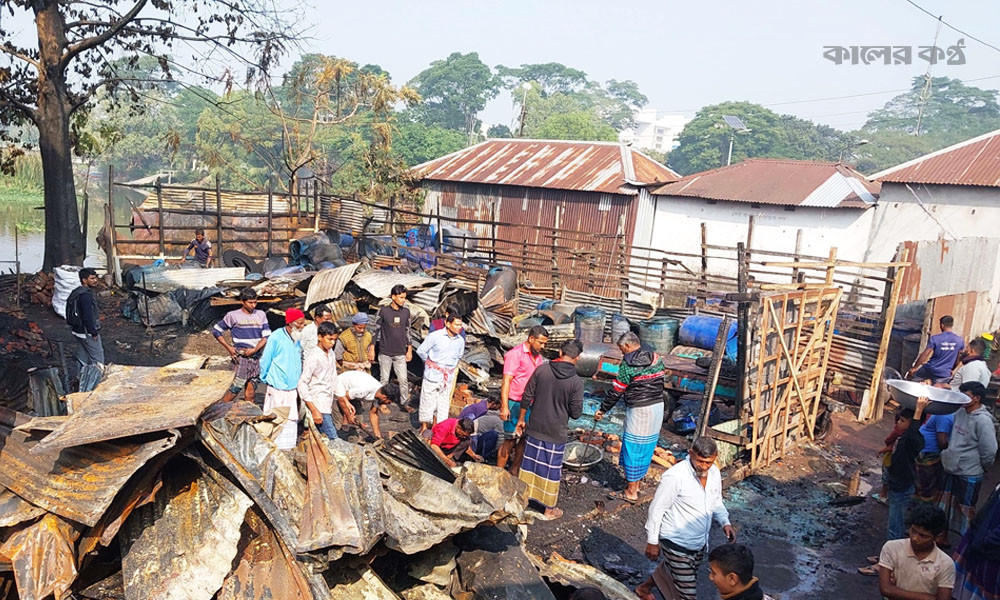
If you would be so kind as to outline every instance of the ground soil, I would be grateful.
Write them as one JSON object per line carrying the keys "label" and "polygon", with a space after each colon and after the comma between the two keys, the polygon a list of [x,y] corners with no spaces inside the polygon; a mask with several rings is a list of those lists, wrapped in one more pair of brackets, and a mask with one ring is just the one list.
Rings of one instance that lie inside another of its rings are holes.
{"label": "ground soil", "polygon": [[[725,489],[725,500],[741,542],[751,546],[757,560],[757,573],[765,591],[777,597],[829,599],[877,597],[877,580],[855,573],[867,556],[877,554],[884,540],[887,508],[870,499],[854,506],[837,508],[828,502],[844,493],[853,472],[861,471],[862,493],[880,485],[880,462],[876,456],[891,425],[891,416],[876,424],[860,425],[849,412],[834,414],[834,430],[824,442],[803,442],[769,467]],[[640,503],[633,505],[608,498],[609,491],[625,487],[616,454],[612,455],[584,474],[565,470],[558,503],[565,513],[561,519],[547,522],[539,520],[529,526],[527,542],[530,551],[545,556],[555,551],[568,558],[588,562],[629,585],[637,585],[655,566],[641,554],[645,544],[644,526],[649,502],[662,471],[654,466],[646,480]],[[109,363],[160,366],[197,355],[220,357],[216,363],[225,369],[226,353],[209,331],[176,325],[148,329],[121,317],[121,294],[101,294],[104,348]],[[65,322],[48,307],[22,304],[26,319],[38,323],[47,338],[64,344],[67,364],[72,366],[75,343]],[[399,431],[416,425],[416,417],[395,407],[383,419],[383,431]],[[699,598],[718,597],[707,578],[707,566],[703,566],[699,579]],[[988,473],[983,488],[985,493],[1000,483],[1000,465]],[[721,531],[714,527],[710,544],[725,543]],[[46,359],[53,365],[60,364],[57,355]]]}

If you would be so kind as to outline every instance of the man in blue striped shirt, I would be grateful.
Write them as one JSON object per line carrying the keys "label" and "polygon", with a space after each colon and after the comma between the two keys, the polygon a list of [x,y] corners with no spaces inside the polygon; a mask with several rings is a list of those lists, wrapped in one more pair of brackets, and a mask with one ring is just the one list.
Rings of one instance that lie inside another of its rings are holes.
{"label": "man in blue striped shirt", "polygon": [[[258,295],[252,288],[243,288],[240,293],[241,308],[228,313],[213,327],[213,334],[219,343],[224,346],[232,358],[235,373],[233,381],[223,397],[223,401],[233,401],[242,389],[245,401],[254,402],[255,389],[260,377],[260,354],[271,332],[265,313],[256,309]],[[231,333],[232,345],[227,341],[224,334],[227,330]]]}

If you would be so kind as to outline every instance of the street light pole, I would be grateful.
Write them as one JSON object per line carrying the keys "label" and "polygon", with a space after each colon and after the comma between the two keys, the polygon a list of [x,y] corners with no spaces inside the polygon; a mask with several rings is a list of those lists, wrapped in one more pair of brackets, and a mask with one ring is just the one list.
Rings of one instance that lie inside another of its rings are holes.
{"label": "street light pole", "polygon": [[734,139],[734,133],[736,132],[731,132],[730,136],[728,152],[727,161],[727,166],[731,166],[731,161],[733,149]]}

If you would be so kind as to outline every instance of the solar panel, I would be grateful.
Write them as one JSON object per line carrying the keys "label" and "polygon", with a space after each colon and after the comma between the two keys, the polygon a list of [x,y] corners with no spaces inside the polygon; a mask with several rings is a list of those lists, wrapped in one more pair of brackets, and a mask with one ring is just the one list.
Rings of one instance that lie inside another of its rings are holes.
{"label": "solar panel", "polygon": [[723,119],[725,123],[734,129],[738,131],[742,131],[748,129],[742,121],[738,117],[729,115],[724,115]]}

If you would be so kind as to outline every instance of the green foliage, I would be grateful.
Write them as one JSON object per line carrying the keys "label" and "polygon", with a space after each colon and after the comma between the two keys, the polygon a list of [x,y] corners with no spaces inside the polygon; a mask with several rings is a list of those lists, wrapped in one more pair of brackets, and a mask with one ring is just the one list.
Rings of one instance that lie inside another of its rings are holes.
{"label": "green foliage", "polygon": [[499,65],[495,68],[505,87],[511,91],[513,95],[518,95],[517,91],[523,83],[528,83],[538,87],[539,94],[544,97],[554,93],[568,93],[581,90],[587,83],[587,76],[585,72],[555,62],[540,64],[522,64],[518,69]]}
{"label": "green foliage", "polygon": [[861,173],[871,174],[929,153],[948,145],[936,140],[934,136],[923,135],[917,136],[901,131],[880,131],[870,134],[865,134],[870,143],[860,147],[855,151],[856,167]]}
{"label": "green foliage", "polygon": [[43,176],[41,158],[37,153],[24,153],[12,158],[12,173],[8,175],[0,175],[0,191],[3,195],[2,203],[15,202],[19,198],[33,198],[43,192]]}
{"label": "green foliage", "polygon": [[[815,124],[789,115],[780,115],[759,105],[747,102],[727,102],[703,107],[685,127],[678,139],[680,146],[669,154],[669,166],[681,174],[688,174],[725,165],[731,136],[734,135],[732,162],[735,163],[750,157],[764,157],[827,161],[836,161],[842,151],[850,145],[852,139],[849,135],[829,127]],[[751,131],[747,133],[736,133],[723,123],[723,115],[738,116]]]}
{"label": "green foliage", "polygon": [[413,166],[459,150],[466,146],[467,137],[464,133],[437,126],[429,125],[419,122],[407,120],[398,124],[398,134],[393,142],[394,149],[398,155],[407,166]]}
{"label": "green foliage", "polygon": [[492,138],[514,138],[515,136],[508,126],[503,124],[495,124],[488,129],[487,137]]}
{"label": "green foliage", "polygon": [[602,141],[617,141],[617,132],[610,126],[593,113],[588,111],[576,111],[568,113],[551,114],[533,132],[531,137],[542,139],[573,140]]}
{"label": "green foliage", "polygon": [[465,54],[455,52],[443,60],[436,60],[407,84],[414,88],[423,99],[423,103],[414,109],[415,118],[425,124],[464,132],[469,136],[479,127],[477,116],[485,107],[486,103],[498,95],[500,82],[487,65],[483,63],[476,52]]}

